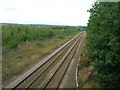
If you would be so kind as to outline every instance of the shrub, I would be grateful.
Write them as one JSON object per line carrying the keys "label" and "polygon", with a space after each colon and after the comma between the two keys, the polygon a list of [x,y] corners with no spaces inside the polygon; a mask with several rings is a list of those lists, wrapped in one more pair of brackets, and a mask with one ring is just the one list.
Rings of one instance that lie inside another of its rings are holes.
{"label": "shrub", "polygon": [[5,48],[8,49],[17,48],[18,45],[22,43],[27,41],[38,40],[46,40],[44,39],[55,37],[63,39],[66,35],[74,34],[74,33],[78,32],[77,28],[73,27],[65,27],[67,26],[63,27],[64,26],[60,27],[62,26],[50,27],[44,27],[34,26],[18,25],[5,25],[2,27],[3,39],[3,47],[5,47],[4,50]]}

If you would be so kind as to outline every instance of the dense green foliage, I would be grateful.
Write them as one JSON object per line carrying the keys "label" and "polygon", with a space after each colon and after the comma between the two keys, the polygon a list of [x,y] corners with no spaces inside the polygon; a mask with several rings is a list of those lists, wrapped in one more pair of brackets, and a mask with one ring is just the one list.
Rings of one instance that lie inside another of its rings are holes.
{"label": "dense green foliage", "polygon": [[63,26],[65,27],[51,27],[45,26],[47,27],[39,26],[34,26],[18,25],[5,25],[2,27],[3,37],[3,48],[6,49],[10,49],[15,48],[20,44],[27,41],[38,40],[44,40],[48,38],[53,38],[51,37],[60,38],[62,39],[66,36],[64,35],[70,34],[74,34],[74,33],[79,31],[79,28],[73,27]]}
{"label": "dense green foliage", "polygon": [[89,50],[89,54],[90,58],[93,62],[96,72],[97,70],[98,76],[98,80],[101,87],[106,88],[111,88],[120,87],[120,3],[116,2],[112,3],[114,2],[96,2],[93,6],[89,11],[91,15],[90,18],[87,29],[88,29],[87,33],[87,37],[88,43],[87,43]]}

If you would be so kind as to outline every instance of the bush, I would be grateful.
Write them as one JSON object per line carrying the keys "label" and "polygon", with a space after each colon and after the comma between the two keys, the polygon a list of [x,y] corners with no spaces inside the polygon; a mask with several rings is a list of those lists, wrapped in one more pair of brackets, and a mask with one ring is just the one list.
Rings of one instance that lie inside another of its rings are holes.
{"label": "bush", "polygon": [[55,37],[63,39],[66,35],[74,34],[74,33],[78,32],[78,31],[76,27],[65,27],[67,26],[63,27],[64,26],[60,27],[61,26],[57,27],[58,26],[54,27],[46,27],[34,26],[18,25],[4,25],[3,27],[2,25],[3,41],[3,46],[5,50],[5,48],[8,49],[17,48],[18,45],[22,43],[27,41],[38,40],[46,40],[44,39]]}

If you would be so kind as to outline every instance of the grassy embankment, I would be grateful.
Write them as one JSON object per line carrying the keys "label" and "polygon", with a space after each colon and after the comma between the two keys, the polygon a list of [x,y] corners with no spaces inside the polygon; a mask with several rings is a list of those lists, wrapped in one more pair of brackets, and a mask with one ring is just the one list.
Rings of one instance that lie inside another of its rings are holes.
{"label": "grassy embankment", "polygon": [[[86,45],[85,44],[83,51],[82,51],[80,60],[78,70],[78,80],[79,88],[99,88],[99,86],[97,82],[97,75],[96,77],[97,74],[94,69],[93,65],[89,58],[88,54],[88,50]],[[86,40],[85,41],[86,43]]]}
{"label": "grassy embankment", "polygon": [[56,48],[57,48],[63,44],[71,38],[76,34],[79,32],[79,28],[73,27],[44,27],[34,26],[16,25],[6,25],[2,27],[3,37],[3,74],[3,84],[5,84],[13,80],[30,68],[38,62],[39,62],[41,58],[42,58],[48,54]]}

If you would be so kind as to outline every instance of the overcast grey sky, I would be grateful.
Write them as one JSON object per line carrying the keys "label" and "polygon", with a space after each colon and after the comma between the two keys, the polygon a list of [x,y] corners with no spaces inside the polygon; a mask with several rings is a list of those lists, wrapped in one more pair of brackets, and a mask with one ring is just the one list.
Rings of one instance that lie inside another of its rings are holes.
{"label": "overcast grey sky", "polygon": [[64,25],[87,25],[90,14],[90,13],[86,11],[89,10],[92,6],[95,0],[0,0],[0,23],[13,23],[34,24],[47,24]]}

